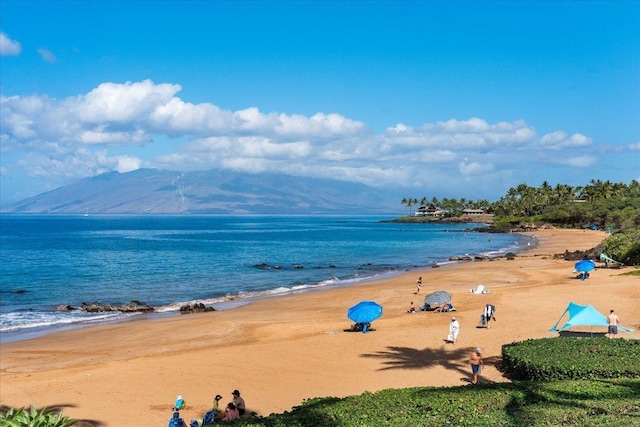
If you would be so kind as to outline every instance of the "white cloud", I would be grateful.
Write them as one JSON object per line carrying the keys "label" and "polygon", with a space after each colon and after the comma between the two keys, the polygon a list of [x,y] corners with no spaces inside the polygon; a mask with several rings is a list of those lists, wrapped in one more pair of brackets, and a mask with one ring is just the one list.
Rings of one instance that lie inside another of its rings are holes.
{"label": "white cloud", "polygon": [[585,155],[580,156],[573,156],[563,157],[559,158],[556,162],[560,164],[566,165],[578,168],[587,168],[592,166],[596,163],[597,159],[595,156]]}
{"label": "white cloud", "polygon": [[473,118],[466,121],[451,120],[434,124],[427,124],[417,128],[413,128],[400,124],[386,130],[385,134],[390,144],[399,146],[403,149],[410,147],[423,147],[427,146],[436,147],[444,147],[452,149],[468,149],[483,150],[501,146],[517,146],[525,144],[534,140],[536,136],[534,129],[521,120],[511,123],[502,122],[492,125],[483,120],[477,118]]}
{"label": "white cloud", "polygon": [[47,62],[52,63],[56,62],[57,59],[55,55],[50,51],[46,49],[42,48],[38,48],[37,51],[43,59],[43,60]]}
{"label": "white cloud", "polygon": [[544,135],[540,140],[539,146],[545,149],[555,150],[569,148],[585,147],[591,145],[592,142],[590,138],[580,134],[575,134],[569,137],[564,131],[557,131]]}
{"label": "white cloud", "polygon": [[[297,114],[263,113],[255,106],[231,112],[211,103],[194,104],[179,98],[180,84],[144,82],[103,83],[88,93],[60,100],[42,96],[24,96],[0,97],[0,122],[2,150],[22,154],[20,164],[31,175],[64,179],[78,178],[112,170],[127,171],[149,166],[180,170],[225,168],[243,171],[276,171],[308,176],[348,179],[375,185],[411,186],[416,185],[438,189],[467,182],[476,185],[479,177],[485,187],[504,185],[505,177],[520,176],[523,170],[536,170],[548,165],[582,169],[598,162],[597,151],[590,138],[578,133],[569,136],[562,129],[539,137],[534,128],[523,120],[491,123],[479,118],[464,120],[454,119],[412,127],[399,123],[376,135],[363,123],[336,113],[319,112],[309,117]],[[117,145],[119,156],[109,155],[107,149]],[[640,150],[640,144],[630,144],[629,150]],[[136,145],[136,156],[126,150]],[[574,156],[575,148],[581,148],[581,155]]]}
{"label": "white cloud", "polygon": [[628,147],[630,151],[640,151],[640,142],[636,143],[630,143]]}
{"label": "white cloud", "polygon": [[4,32],[0,32],[0,56],[17,56],[21,54],[22,48],[21,44],[18,42],[9,38]]}
{"label": "white cloud", "polygon": [[123,84],[109,83],[103,83],[86,95],[73,99],[67,99],[63,108],[68,108],[70,112],[77,113],[77,118],[83,122],[100,124],[113,122],[127,124],[131,126],[136,122],[146,120],[156,109],[165,105],[172,100],[174,94],[181,90],[181,86],[169,84],[155,84],[149,80],[135,83],[127,82]]}
{"label": "white cloud", "polygon": [[142,164],[141,160],[137,158],[129,156],[120,156],[113,158],[117,161],[117,165],[115,168],[118,172],[123,173],[129,172],[140,168]]}
{"label": "white cloud", "polygon": [[493,165],[486,163],[485,164],[477,162],[471,162],[467,159],[463,159],[465,160],[458,164],[458,169],[462,175],[482,175],[493,171]]}

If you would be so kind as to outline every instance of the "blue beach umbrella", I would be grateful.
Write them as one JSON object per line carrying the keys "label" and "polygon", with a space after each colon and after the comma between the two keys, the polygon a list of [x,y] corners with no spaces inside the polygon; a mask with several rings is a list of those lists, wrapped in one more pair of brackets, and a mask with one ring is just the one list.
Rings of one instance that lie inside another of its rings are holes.
{"label": "blue beach umbrella", "polygon": [[593,261],[587,259],[583,259],[575,264],[575,270],[579,272],[588,272],[593,270],[597,267]]}
{"label": "blue beach umbrella", "polygon": [[[349,319],[356,323],[360,323],[367,324],[380,317],[382,314],[383,307],[373,301],[362,301],[357,304],[349,308],[347,314]],[[362,332],[366,332],[366,328],[365,330]]]}

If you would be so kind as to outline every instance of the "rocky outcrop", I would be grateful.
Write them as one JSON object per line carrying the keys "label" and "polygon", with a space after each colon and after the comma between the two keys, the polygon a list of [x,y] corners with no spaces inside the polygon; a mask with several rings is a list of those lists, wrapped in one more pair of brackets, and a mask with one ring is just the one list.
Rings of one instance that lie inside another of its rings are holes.
{"label": "rocky outcrop", "polygon": [[202,303],[196,303],[192,304],[188,304],[180,307],[180,312],[181,314],[185,314],[203,312],[216,311],[215,308],[211,307],[207,307]]}
{"label": "rocky outcrop", "polygon": [[114,305],[106,303],[95,302],[91,303],[82,303],[80,307],[76,308],[69,305],[61,305],[57,307],[57,311],[69,311],[78,310],[92,313],[105,312],[123,312],[127,313],[136,312],[149,312],[154,311],[154,308],[138,301],[133,300],[129,303],[118,305]]}
{"label": "rocky outcrop", "polygon": [[599,245],[591,249],[584,251],[579,250],[573,251],[566,250],[563,254],[556,254],[552,257],[555,259],[563,259],[569,261],[578,261],[584,259],[590,259],[595,260],[599,259],[600,253],[602,253],[604,249],[604,245],[600,244]]}

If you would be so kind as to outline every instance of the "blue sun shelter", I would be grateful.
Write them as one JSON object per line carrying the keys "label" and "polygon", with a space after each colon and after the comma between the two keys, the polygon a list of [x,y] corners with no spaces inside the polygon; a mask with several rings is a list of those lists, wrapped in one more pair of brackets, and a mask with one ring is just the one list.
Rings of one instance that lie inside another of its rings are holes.
{"label": "blue sun shelter", "polygon": [[[596,327],[608,327],[607,318],[599,312],[591,305],[579,305],[571,301],[558,321],[550,330],[553,332],[561,332],[569,329],[573,327],[585,326]],[[633,329],[627,328],[619,325],[617,329],[627,332],[633,332]],[[565,323],[560,327],[559,326],[564,319]],[[568,319],[566,316],[568,313]]]}
{"label": "blue sun shelter", "polygon": [[575,264],[574,269],[579,272],[581,280],[586,280],[584,279],[588,278],[588,273],[596,268],[596,266],[594,262],[588,259],[583,259]]}
{"label": "blue sun shelter", "polygon": [[373,301],[362,301],[348,309],[347,317],[361,327],[363,333],[366,333],[372,321],[380,317],[382,314],[383,307]]}

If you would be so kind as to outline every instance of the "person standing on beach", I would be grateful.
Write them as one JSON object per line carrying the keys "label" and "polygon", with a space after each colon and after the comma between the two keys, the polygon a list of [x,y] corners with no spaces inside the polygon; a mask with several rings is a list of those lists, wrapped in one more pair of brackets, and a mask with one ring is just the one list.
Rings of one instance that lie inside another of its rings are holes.
{"label": "person standing on beach", "polygon": [[450,340],[453,344],[457,344],[457,339],[460,327],[459,321],[457,320],[455,316],[451,318],[451,322],[449,328],[449,336]]}
{"label": "person standing on beach", "polygon": [[496,310],[495,306],[494,306],[490,304],[486,304],[484,308],[483,313],[484,318],[486,327],[487,329],[490,328],[490,321],[493,320],[495,321],[495,310]]}
{"label": "person standing on beach", "polygon": [[608,332],[607,336],[610,338],[614,338],[617,336],[618,332],[618,326],[620,322],[620,321],[619,317],[615,314],[613,308],[612,310],[611,308],[610,313],[607,317],[608,327]]}
{"label": "person standing on beach", "polygon": [[420,276],[417,281],[416,283],[417,287],[417,289],[415,293],[416,295],[420,293],[422,282],[422,276]]}
{"label": "person standing on beach", "polygon": [[481,373],[481,369],[483,365],[482,353],[482,349],[478,347],[471,354],[469,358],[469,364],[471,368],[472,374],[472,379],[471,384],[477,384],[479,380],[479,374]]}

